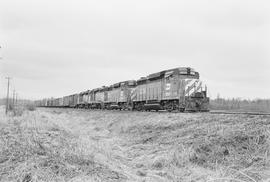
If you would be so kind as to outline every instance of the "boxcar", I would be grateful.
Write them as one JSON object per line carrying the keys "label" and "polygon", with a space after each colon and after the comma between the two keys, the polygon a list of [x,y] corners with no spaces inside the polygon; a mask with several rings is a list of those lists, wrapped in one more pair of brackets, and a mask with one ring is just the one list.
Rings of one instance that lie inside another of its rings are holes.
{"label": "boxcar", "polygon": [[47,105],[47,99],[44,99],[40,100],[40,101],[38,106],[42,107],[46,107]]}
{"label": "boxcar", "polygon": [[57,105],[57,99],[52,98],[54,99],[52,99],[52,103],[51,107],[56,107]]}
{"label": "boxcar", "polygon": [[60,97],[59,100],[59,107],[63,107],[63,97]]}
{"label": "boxcar", "polygon": [[83,97],[83,102],[85,107],[88,106],[90,99],[90,90],[88,90],[84,92]]}
{"label": "boxcar", "polygon": [[56,107],[63,107],[63,99],[61,96],[60,98],[54,99],[54,103],[53,106]]}
{"label": "boxcar", "polygon": [[80,94],[75,94],[68,96],[68,100],[69,102],[68,103],[68,107],[73,107],[73,108],[77,106],[78,100],[78,95]]}
{"label": "boxcar", "polygon": [[64,96],[63,99],[63,107],[69,107],[69,96]]}

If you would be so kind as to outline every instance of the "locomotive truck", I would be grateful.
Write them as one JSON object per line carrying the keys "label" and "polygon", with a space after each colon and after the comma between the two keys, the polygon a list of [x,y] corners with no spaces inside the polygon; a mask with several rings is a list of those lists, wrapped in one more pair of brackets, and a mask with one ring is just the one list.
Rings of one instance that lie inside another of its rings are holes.
{"label": "locomotive truck", "polygon": [[186,111],[203,112],[209,110],[209,97],[207,97],[207,88],[200,79],[199,73],[192,68],[188,67],[180,67],[151,74],[145,77],[142,77],[138,80],[131,80],[119,82],[112,85],[85,91],[67,96],[36,101],[37,106],[48,107],[67,107],[76,108],[99,109],[109,109],[149,111],[152,110],[156,110],[178,111],[182,112]]}

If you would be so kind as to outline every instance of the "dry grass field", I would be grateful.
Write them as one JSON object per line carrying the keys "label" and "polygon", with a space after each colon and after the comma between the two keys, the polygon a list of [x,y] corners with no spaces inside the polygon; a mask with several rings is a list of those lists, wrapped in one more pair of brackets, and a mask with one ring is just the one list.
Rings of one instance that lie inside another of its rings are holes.
{"label": "dry grass field", "polygon": [[161,182],[166,181],[193,182],[197,181],[208,182],[256,182],[261,181],[266,182],[270,181],[270,116],[263,116],[197,113],[175,113],[112,111],[98,111],[63,109],[50,109],[40,108],[34,111],[25,111],[17,116],[5,116],[3,107],[0,112],[0,181],[20,181],[24,182],[37,181],[111,181],[115,182],[122,181]]}

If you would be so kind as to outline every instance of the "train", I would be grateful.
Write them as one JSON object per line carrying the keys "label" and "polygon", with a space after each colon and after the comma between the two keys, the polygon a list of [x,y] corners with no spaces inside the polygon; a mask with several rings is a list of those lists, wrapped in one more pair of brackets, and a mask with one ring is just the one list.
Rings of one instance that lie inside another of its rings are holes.
{"label": "train", "polygon": [[179,67],[177,68],[169,69],[148,75],[137,80],[129,80],[116,83],[109,86],[105,86],[58,98],[49,98],[35,101],[36,106],[41,107],[60,107],[94,109],[123,110],[152,111],[151,110],[159,111],[160,110],[186,112],[184,111],[197,112],[205,112],[209,111],[209,98],[207,95],[207,87],[200,79],[200,73],[189,67]]}

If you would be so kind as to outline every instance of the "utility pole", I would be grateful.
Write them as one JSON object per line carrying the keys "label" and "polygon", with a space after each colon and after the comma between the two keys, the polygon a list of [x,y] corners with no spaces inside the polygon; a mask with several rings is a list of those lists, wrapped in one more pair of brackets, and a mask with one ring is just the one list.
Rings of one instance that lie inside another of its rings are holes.
{"label": "utility pole", "polygon": [[13,100],[12,98],[13,107],[15,107],[15,88],[13,91]]}
{"label": "utility pole", "polygon": [[[0,50],[2,48],[0,45]],[[1,59],[2,59],[1,55],[0,58]]]}
{"label": "utility pole", "polygon": [[18,103],[18,93],[16,93],[16,97],[15,102],[17,106]]}
{"label": "utility pole", "polygon": [[11,78],[10,77],[6,77],[7,81],[8,79],[7,93],[6,107],[6,115],[8,113],[9,107],[9,92],[10,80]]}

